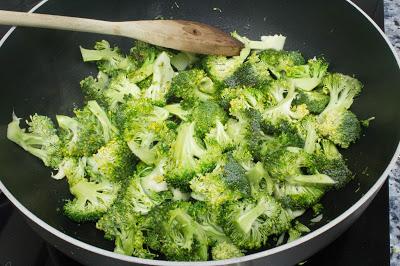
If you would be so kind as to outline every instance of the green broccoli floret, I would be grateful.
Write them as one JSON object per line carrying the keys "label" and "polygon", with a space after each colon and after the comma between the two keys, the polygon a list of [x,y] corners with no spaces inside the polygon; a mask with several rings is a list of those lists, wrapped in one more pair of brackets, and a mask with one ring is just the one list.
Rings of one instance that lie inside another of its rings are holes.
{"label": "green broccoli floret", "polygon": [[198,61],[199,59],[195,54],[187,52],[179,52],[178,54],[174,55],[171,59],[171,64],[179,71],[183,71],[191,67],[194,63]]}
{"label": "green broccoli floret", "polygon": [[195,174],[199,163],[198,162],[206,153],[205,148],[200,145],[196,139],[195,134],[195,122],[189,123],[183,123],[179,126],[177,136],[175,142],[172,146],[172,152],[171,157],[172,161],[169,165],[170,170],[166,178],[167,182],[171,184],[174,187],[182,189],[184,192],[188,191],[188,186],[189,182]]}
{"label": "green broccoli floret", "polygon": [[235,30],[231,35],[238,40],[244,44],[245,46],[255,50],[268,50],[266,49],[282,50],[286,39],[286,37],[281,35],[275,34],[276,35],[266,36],[261,36],[260,41],[256,41],[248,39],[247,37],[243,37],[239,35]]}
{"label": "green broccoli floret", "polygon": [[331,141],[327,140],[322,140],[322,152],[316,155],[316,168],[319,173],[325,174],[331,177],[336,182],[335,185],[336,188],[341,188],[347,184],[354,176],[348,168],[344,159],[335,146]]}
{"label": "green broccoli floret", "polygon": [[210,131],[211,128],[215,127],[217,122],[225,123],[228,119],[227,115],[221,106],[217,103],[213,101],[208,101],[199,103],[192,109],[191,114],[190,120],[195,123],[195,128],[196,132],[199,137],[203,138],[206,133]]}
{"label": "green broccoli floret", "polygon": [[97,220],[99,218],[105,213],[113,203],[117,197],[120,186],[118,183],[112,183],[106,180],[96,181],[89,181],[84,177],[70,186],[70,193],[76,197],[72,201],[68,201],[64,206],[64,214],[76,222],[81,222]]}
{"label": "green broccoli floret", "polygon": [[68,182],[70,186],[74,184],[78,181],[79,181],[86,176],[87,157],[83,157],[78,159],[75,158],[65,157],[57,167],[57,172],[56,174],[52,174],[52,178],[59,180],[65,177],[67,177]]}
{"label": "green broccoli floret", "polygon": [[320,84],[323,78],[327,72],[328,67],[328,63],[322,58],[314,58],[310,59],[306,65],[299,65],[291,66],[285,69],[286,75],[293,83],[295,87],[305,91],[311,91]]}
{"label": "green broccoli floret", "polygon": [[57,115],[56,118],[59,125],[62,130],[61,134],[61,138],[64,148],[63,148],[65,156],[75,156],[79,157],[84,156],[90,156],[95,153],[98,149],[110,140],[117,133],[117,129],[112,124],[104,110],[94,101],[89,101],[87,106],[82,109],[75,109],[75,117],[70,117],[62,115]]}
{"label": "green broccoli floret", "polygon": [[210,55],[206,56],[203,60],[203,67],[210,76],[212,80],[219,84],[223,84],[225,80],[232,76],[235,71],[240,67],[250,53],[250,48],[246,47],[241,50],[240,55],[229,58],[222,56]]}
{"label": "green broccoli floret", "polygon": [[109,107],[111,110],[115,109],[116,105],[123,102],[125,97],[139,98],[141,92],[139,87],[128,79],[125,74],[119,74],[113,78],[110,83],[108,88],[104,92],[104,96],[107,102]]}
{"label": "green broccoli floret", "polygon": [[104,91],[108,88],[110,81],[110,79],[108,75],[101,71],[99,71],[97,76],[95,79],[93,76],[89,76],[84,79],[80,82],[80,85],[86,101],[94,100],[96,101],[103,106],[108,106],[108,104],[104,97]]}
{"label": "green broccoli floret", "polygon": [[146,98],[151,99],[154,103],[159,104],[164,104],[166,101],[165,97],[169,90],[170,90],[172,79],[174,76],[174,72],[171,66],[169,56],[165,51],[159,54],[154,63],[153,70],[153,78],[151,86],[145,90],[143,96]]}
{"label": "green broccoli floret", "polygon": [[301,237],[304,233],[309,233],[311,230],[309,228],[297,221],[296,221],[294,225],[290,228],[288,232],[289,236],[287,243],[291,242]]}
{"label": "green broccoli floret", "polygon": [[213,261],[214,260],[221,260],[233,258],[240,257],[244,256],[244,253],[237,246],[232,243],[228,242],[219,242],[212,248],[211,252]]}
{"label": "green broccoli floret", "polygon": [[113,139],[104,146],[99,149],[97,153],[87,159],[89,174],[92,178],[96,180],[101,179],[105,179],[116,182],[124,180],[132,174],[135,163],[134,157],[129,148],[125,142],[119,139]]}
{"label": "green broccoli floret", "polygon": [[212,80],[207,76],[203,70],[199,69],[191,69],[193,70],[182,71],[177,74],[172,80],[172,84],[167,98],[172,98],[174,97],[182,100],[182,105],[186,108],[191,108],[198,102],[212,100],[215,96],[216,88]]}
{"label": "green broccoli floret", "polygon": [[254,86],[259,87],[272,80],[269,71],[269,66],[263,61],[261,61],[257,53],[252,53],[250,57],[229,77],[225,80],[225,84],[230,87],[234,87],[243,85],[246,86]]}
{"label": "green broccoli floret", "polygon": [[242,193],[237,189],[232,189],[232,187],[226,180],[224,176],[224,167],[218,166],[210,173],[208,173],[194,177],[190,182],[190,187],[192,191],[191,196],[195,199],[199,201],[203,201],[213,206],[218,206],[227,201],[233,201],[237,200],[242,197]]}
{"label": "green broccoli floret", "polygon": [[[269,91],[270,94],[277,100],[277,104],[271,107],[267,108],[263,111],[262,115],[265,121],[273,127],[280,128],[282,123],[290,123],[294,120],[299,120],[306,116],[308,113],[307,107],[304,105],[299,105],[294,109],[292,109],[292,103],[296,96],[295,88],[291,82],[284,83],[280,82],[273,82]],[[283,95],[287,92],[286,96]]]}
{"label": "green broccoli floret", "polygon": [[145,240],[146,222],[144,217],[132,211],[131,207],[124,201],[117,201],[104,216],[99,219],[96,224],[96,228],[105,232],[105,238],[111,240],[115,240],[115,247],[114,252],[130,256],[134,256],[144,258],[154,258],[155,256],[145,246]]}
{"label": "green broccoli floret", "polygon": [[180,103],[176,103],[178,104],[170,104],[163,107],[169,112],[169,113],[178,117],[182,120],[185,121],[187,121],[189,116],[190,116],[190,110],[185,110]]}
{"label": "green broccoli floret", "polygon": [[317,114],[321,113],[325,108],[327,105],[329,101],[329,96],[322,92],[318,90],[315,90],[311,91],[299,91],[294,101],[294,104],[298,105],[305,104],[310,112],[310,113]]}
{"label": "green broccoli floret", "polygon": [[355,114],[348,110],[352,104],[354,98],[361,92],[362,84],[357,79],[341,74],[335,73],[327,76],[323,81],[324,89],[328,91],[330,96],[330,100],[327,106],[318,118],[319,127],[318,128],[319,133],[333,142],[343,148],[347,148],[351,143],[356,141],[360,137],[361,131],[360,123]]}
{"label": "green broccoli floret", "polygon": [[61,142],[57,134],[57,131],[53,123],[50,118],[36,114],[30,117],[30,121],[26,122],[28,126],[27,130],[20,128],[20,119],[14,113],[12,117],[12,122],[9,123],[7,129],[7,138],[22,147],[23,149],[42,160],[45,165],[57,169],[62,159],[61,146]]}
{"label": "green broccoli floret", "polygon": [[251,169],[246,172],[246,174],[249,184],[250,184],[251,192],[252,197],[256,199],[266,195],[270,196],[273,194],[274,186],[274,182],[271,178],[261,162],[257,162]]}
{"label": "green broccoli floret", "polygon": [[84,62],[97,61],[99,70],[110,75],[116,74],[122,71],[126,73],[136,69],[136,62],[131,58],[122,55],[118,47],[111,48],[109,43],[104,40],[95,43],[95,50],[91,50],[80,47],[81,54]]}
{"label": "green broccoli floret", "polygon": [[251,192],[250,185],[247,179],[246,175],[246,171],[243,167],[234,157],[230,152],[227,156],[226,162],[223,168],[223,173],[222,178],[223,180],[227,185],[230,189],[238,191],[243,195],[248,196]]}
{"label": "green broccoli floret", "polygon": [[206,135],[204,139],[205,142],[207,147],[215,147],[220,149],[224,151],[231,149],[233,147],[234,143],[233,139],[230,137],[226,130],[224,125],[218,120],[217,122],[216,120],[216,126],[209,131]]}
{"label": "green broccoli floret", "polygon": [[325,189],[320,187],[308,186],[304,186],[295,184],[291,184],[286,182],[279,182],[275,184],[274,191],[274,197],[281,202],[283,206],[292,209],[306,209],[312,206],[318,202],[322,197],[325,193]]}
{"label": "green broccoli floret", "polygon": [[289,229],[292,217],[282,208],[280,204],[271,197],[264,197],[256,201],[253,199],[247,199],[240,201],[230,202],[224,206],[223,210],[221,213],[221,219],[223,226],[225,232],[230,238],[239,248],[252,249],[260,248],[261,246],[265,245],[269,236],[279,234]]}
{"label": "green broccoli floret", "polygon": [[294,51],[282,51],[284,50],[279,51],[272,49],[267,49],[259,53],[259,57],[263,62],[267,64],[271,72],[276,78],[280,78],[282,76],[282,72],[288,68],[297,65],[302,65],[306,62],[300,52]]}
{"label": "green broccoli floret", "polygon": [[328,176],[317,172],[312,172],[315,166],[315,162],[312,156],[300,148],[294,147],[288,147],[271,154],[265,161],[265,166],[272,177],[282,182],[286,181],[292,184],[296,184],[314,186],[329,186],[335,184],[334,180]]}
{"label": "green broccoli floret", "polygon": [[148,239],[150,247],[154,249],[159,250],[166,256],[168,260],[183,261],[204,261],[208,259],[208,240],[205,232],[200,224],[195,221],[189,214],[190,202],[176,201],[178,202],[168,203],[163,205],[153,210],[149,215],[152,227],[149,233]]}

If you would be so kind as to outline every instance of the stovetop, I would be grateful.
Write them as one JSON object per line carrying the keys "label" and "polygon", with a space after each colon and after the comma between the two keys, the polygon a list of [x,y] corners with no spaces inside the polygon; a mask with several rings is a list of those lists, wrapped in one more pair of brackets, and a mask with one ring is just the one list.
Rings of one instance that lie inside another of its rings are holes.
{"label": "stovetop", "polygon": [[[330,245],[304,262],[304,265],[312,266],[327,265],[361,265],[366,266],[385,265],[389,265],[389,212],[388,183],[386,182],[374,200],[368,208],[356,222],[349,229]],[[67,257],[43,240],[26,224],[25,219],[7,199],[0,193],[0,265],[11,266],[19,265],[40,266],[54,266],[58,265],[79,266],[80,264]],[[383,0],[359,0],[354,2],[364,10],[383,28]],[[40,0],[0,0],[0,9],[26,11],[32,8]],[[3,36],[8,29],[7,27],[0,27],[0,37]]]}

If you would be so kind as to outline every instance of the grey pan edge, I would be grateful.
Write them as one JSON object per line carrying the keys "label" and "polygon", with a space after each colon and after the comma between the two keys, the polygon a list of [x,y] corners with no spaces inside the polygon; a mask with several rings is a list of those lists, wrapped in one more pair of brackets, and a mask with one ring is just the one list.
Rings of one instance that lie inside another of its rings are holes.
{"label": "grey pan edge", "polygon": [[[50,226],[36,216],[21,204],[7,189],[0,180],[0,189],[5,195],[18,209],[26,218],[31,227],[42,237],[66,254],[85,264],[102,265],[109,265],[118,262],[124,265],[163,265],[167,266],[178,265],[226,265],[291,265],[296,263],[311,256],[317,249],[321,249],[335,239],[351,225],[361,214],[366,209],[386,180],[389,173],[400,154],[400,142],[389,164],[380,177],[364,196],[359,199],[355,204],[329,223],[297,240],[268,250],[237,258],[218,261],[196,262],[178,262],[144,259],[122,255],[90,245],[69,236]],[[384,33],[374,21],[361,9],[351,1],[345,0],[355,9],[368,19],[369,22],[376,28],[391,50],[400,69],[400,60],[394,48]],[[0,48],[15,29],[13,26],[4,36],[0,41]],[[29,13],[33,12],[49,0],[43,0],[31,9]],[[103,261],[94,258],[88,254],[103,256]],[[318,244],[318,248],[314,247]]]}

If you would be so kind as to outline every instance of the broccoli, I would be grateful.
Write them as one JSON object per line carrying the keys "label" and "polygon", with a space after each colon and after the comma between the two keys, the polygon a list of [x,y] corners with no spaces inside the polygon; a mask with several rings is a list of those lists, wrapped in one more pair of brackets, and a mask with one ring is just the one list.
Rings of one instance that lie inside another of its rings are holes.
{"label": "broccoli", "polygon": [[110,209],[110,210],[97,221],[96,226],[99,230],[105,231],[105,238],[111,240],[115,240],[115,252],[126,255],[131,255],[143,258],[154,258],[155,256],[145,246],[145,237],[146,223],[145,218],[134,212],[126,202],[118,200]]}
{"label": "broccoli", "polygon": [[233,201],[237,200],[243,196],[240,190],[233,188],[231,184],[225,179],[224,175],[224,171],[223,167],[217,166],[213,171],[213,172],[198,176],[194,177],[190,182],[191,193],[191,197],[199,201],[203,201],[213,206],[218,206],[227,201]]}
{"label": "broccoli", "polygon": [[136,63],[132,58],[128,57],[122,55],[118,47],[111,48],[109,43],[104,40],[95,43],[95,50],[91,50],[80,47],[81,54],[84,62],[97,61],[99,70],[107,74],[112,75],[116,74],[121,71],[127,73],[137,68]]}
{"label": "broccoli", "polygon": [[327,72],[328,67],[328,63],[322,58],[316,59],[318,58],[309,59],[307,65],[301,65],[289,66],[286,70],[285,68],[286,76],[294,83],[295,87],[305,91],[311,91],[320,84],[323,78]]}
{"label": "broccoli", "polygon": [[150,233],[155,235],[149,235],[149,246],[154,249],[159,250],[170,260],[180,261],[192,261],[201,260],[203,261],[208,259],[208,241],[206,233],[203,229],[189,214],[190,202],[177,201],[173,203],[165,204],[153,210],[149,215],[150,222],[150,227],[153,227]]}
{"label": "broccoli", "polygon": [[97,101],[97,102],[103,106],[108,106],[108,104],[104,96],[104,91],[108,88],[110,81],[110,79],[108,75],[101,71],[99,71],[96,78],[92,77],[94,76],[89,76],[84,79],[80,82],[80,85],[86,101],[93,100]]}
{"label": "broccoli", "polygon": [[239,69],[239,68],[246,59],[250,53],[250,48],[246,47],[241,50],[240,55],[229,58],[223,56],[209,55],[203,58],[203,67],[210,76],[213,81],[220,85],[224,83],[226,79],[232,76],[235,71]]}
{"label": "broccoli", "polygon": [[153,73],[153,79],[150,87],[145,90],[143,96],[152,100],[157,104],[162,104],[166,101],[165,97],[168,92],[170,88],[172,79],[174,75],[174,72],[170,64],[170,60],[169,55],[165,52],[161,52],[154,62]]}
{"label": "broccoli", "polygon": [[81,222],[96,220],[106,213],[106,212],[116,199],[120,188],[119,183],[112,183],[106,180],[96,181],[90,181],[85,178],[82,178],[70,186],[70,193],[76,197],[72,201],[68,201],[64,206],[64,214],[74,221]]}
{"label": "broccoli", "polygon": [[261,41],[257,41],[249,40],[248,38],[240,36],[236,31],[231,34],[231,35],[238,40],[244,44],[245,46],[255,50],[264,50],[269,49],[282,50],[285,42],[286,38],[285,36],[274,34],[276,35],[270,36],[261,36]]}
{"label": "broccoli", "polygon": [[122,181],[130,176],[133,171],[133,168],[135,164],[135,160],[126,143],[119,139],[113,139],[98,150],[97,153],[92,156],[87,158],[87,170],[92,178],[96,180],[101,179],[105,179],[116,182],[118,181]]}
{"label": "broccoli", "polygon": [[225,112],[222,107],[215,102],[211,101],[208,101],[199,103],[192,109],[191,114],[190,120],[195,123],[195,129],[197,134],[201,139],[211,128],[215,127],[217,122],[225,123],[227,120],[227,116]]}
{"label": "broccoli", "polygon": [[259,248],[267,242],[269,236],[279,234],[289,229],[292,217],[284,210],[280,204],[271,197],[264,197],[256,201],[253,199],[245,199],[241,201],[230,202],[223,207],[223,212],[221,212],[221,219],[223,226],[225,232],[230,238],[239,248],[252,249]]}
{"label": "broccoli", "polygon": [[83,107],[75,108],[71,116],[56,115],[57,126],[48,117],[35,114],[26,123],[26,130],[15,115],[8,126],[7,137],[53,169],[52,178],[56,180],[66,179],[72,196],[64,204],[64,214],[75,222],[96,222],[96,227],[104,232],[104,237],[114,242],[116,253],[150,259],[157,258],[175,261],[198,261],[231,259],[264,249],[278,238],[277,244],[282,243],[287,235],[290,242],[309,232],[308,228],[299,222],[299,217],[320,205],[319,201],[327,191],[344,187],[354,176],[337,148],[346,148],[360,137],[361,125],[367,125],[369,120],[361,121],[349,109],[362,87],[358,79],[338,73],[328,73],[328,64],[323,58],[315,57],[306,61],[298,51],[282,51],[286,37],[280,35],[262,36],[260,40],[250,40],[235,33],[231,35],[244,44],[239,56],[196,55],[154,46],[137,40],[127,55],[105,41],[97,42],[94,50],[80,48],[84,61],[96,61],[98,74],[83,79],[80,84],[84,97]]}
{"label": "broccoli", "polygon": [[172,98],[174,97],[182,100],[182,105],[187,108],[193,107],[197,102],[206,101],[213,99],[215,94],[216,90],[215,86],[212,80],[207,76],[203,70],[197,69],[191,69],[193,70],[182,71],[177,74],[172,80],[171,88],[168,94],[168,98]]}
{"label": "broccoli", "polygon": [[260,87],[267,83],[272,79],[269,72],[269,66],[265,62],[261,61],[257,53],[252,53],[250,57],[229,77],[225,80],[225,84],[230,87],[234,87],[243,85],[246,86],[255,86]]}
{"label": "broccoli", "polygon": [[[276,99],[280,101],[275,105],[264,110],[262,114],[265,121],[274,127],[279,127],[283,122],[289,123],[294,120],[301,119],[308,114],[308,108],[304,105],[299,105],[294,109],[292,109],[292,103],[296,95],[295,89],[292,83],[288,82],[285,89],[280,89],[282,84],[280,81],[279,85],[272,89],[271,89],[276,95]],[[286,96],[282,96],[285,94],[285,90],[287,92]],[[279,87],[279,94],[277,91]]]}
{"label": "broccoli", "polygon": [[272,49],[267,49],[259,53],[259,57],[261,61],[267,64],[270,70],[274,77],[278,78],[278,79],[282,77],[283,72],[289,67],[298,65],[302,65],[306,62],[300,52],[294,51],[279,51]]}
{"label": "broccoli", "polygon": [[61,150],[62,148],[60,138],[58,137],[56,128],[50,118],[36,114],[30,117],[30,121],[26,122],[28,126],[28,130],[22,129],[20,127],[20,119],[13,112],[12,121],[8,124],[7,131],[7,138],[22,147],[23,149],[42,160],[45,165],[57,169],[62,159]]}
{"label": "broccoli", "polygon": [[321,113],[325,108],[327,105],[329,101],[329,96],[322,92],[318,90],[315,90],[311,91],[299,91],[294,100],[293,103],[297,105],[305,104],[310,112],[310,113],[317,114]]}
{"label": "broccoli", "polygon": [[198,161],[200,159],[204,156],[206,152],[205,148],[200,145],[196,139],[195,134],[195,122],[189,123],[184,123],[179,126],[177,136],[175,142],[172,146],[172,159],[173,161],[170,165],[171,168],[169,172],[166,177],[167,182],[173,186],[181,189],[185,192],[189,190],[187,187],[189,182],[195,174],[197,169]]}
{"label": "broccoli", "polygon": [[220,242],[215,245],[212,249],[211,252],[213,261],[214,260],[221,260],[239,257],[244,256],[244,253],[236,246],[232,243],[223,241],[225,242]]}
{"label": "broccoli", "polygon": [[352,173],[348,168],[342,156],[332,142],[328,140],[322,140],[322,152],[316,154],[316,163],[315,167],[319,173],[325,174],[329,176],[336,182],[335,185],[336,188],[340,188],[347,184],[350,180],[354,177]]}
{"label": "broccoli", "polygon": [[[87,106],[82,109],[76,109],[74,112],[76,117],[70,117],[63,115],[57,115],[56,118],[58,124],[61,129],[60,138],[62,142],[63,152],[66,156],[75,156],[79,157],[84,156],[90,156],[95,153],[98,149],[110,140],[115,133],[116,129],[111,123],[103,109],[95,102],[92,101],[91,107]],[[92,110],[97,113],[95,115]]]}
{"label": "broccoli", "polygon": [[318,121],[319,125],[318,130],[320,134],[333,142],[343,148],[347,148],[351,143],[356,141],[360,137],[361,131],[360,123],[355,114],[347,109],[352,105],[354,98],[361,92],[362,84],[357,79],[341,74],[335,73],[327,76],[323,81],[324,87],[329,93],[330,99],[328,104],[326,107],[318,117]]}

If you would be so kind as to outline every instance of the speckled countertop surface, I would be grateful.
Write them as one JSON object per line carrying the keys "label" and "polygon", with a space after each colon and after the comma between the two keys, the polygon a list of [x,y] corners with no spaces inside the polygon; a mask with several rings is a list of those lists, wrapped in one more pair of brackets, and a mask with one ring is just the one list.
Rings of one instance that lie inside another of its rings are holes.
{"label": "speckled countertop surface", "polygon": [[[400,265],[400,160],[398,160],[389,177],[389,187],[390,221],[390,239],[391,255],[390,262],[391,266]],[[385,18],[385,31],[400,56],[400,0],[385,0],[384,6]]]}

